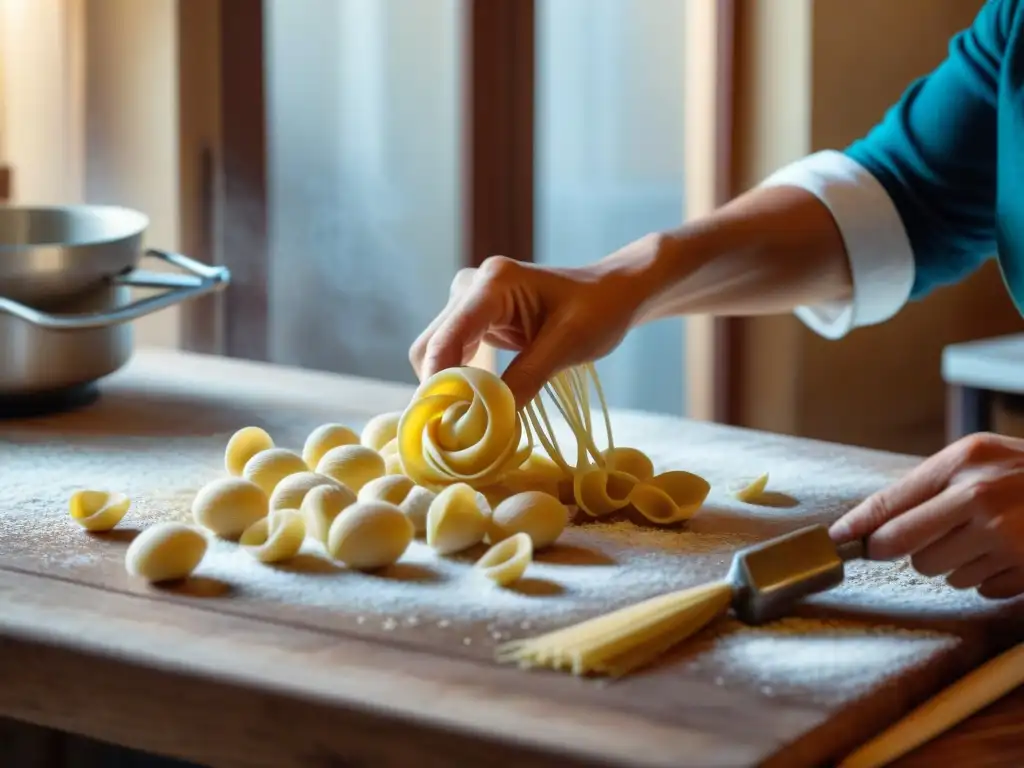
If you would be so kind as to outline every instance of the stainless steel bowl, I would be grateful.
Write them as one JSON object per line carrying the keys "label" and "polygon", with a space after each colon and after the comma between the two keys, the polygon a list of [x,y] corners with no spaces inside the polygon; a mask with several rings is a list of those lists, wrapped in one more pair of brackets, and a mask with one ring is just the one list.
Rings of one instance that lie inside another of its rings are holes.
{"label": "stainless steel bowl", "polygon": [[121,273],[137,265],[142,249],[142,239],[150,221],[141,212],[119,207],[84,206],[34,207],[0,206],[0,295],[24,302],[50,302],[96,288],[109,276]]}
{"label": "stainless steel bowl", "polygon": [[[128,209],[84,206],[77,208],[5,208],[0,215],[0,398],[51,393],[87,384],[116,371],[130,359],[132,348],[131,321],[159,310],[227,287],[231,275],[226,268],[202,264],[180,254],[154,249],[140,250],[147,217]],[[136,268],[144,256],[177,268],[180,272],[155,272]],[[132,301],[131,288],[159,289],[163,292]],[[64,233],[73,242],[44,242]]]}

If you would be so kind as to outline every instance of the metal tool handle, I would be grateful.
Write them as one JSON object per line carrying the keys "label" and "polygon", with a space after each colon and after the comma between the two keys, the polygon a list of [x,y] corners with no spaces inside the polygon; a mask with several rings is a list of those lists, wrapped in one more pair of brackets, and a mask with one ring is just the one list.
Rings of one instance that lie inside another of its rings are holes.
{"label": "metal tool handle", "polygon": [[76,314],[53,314],[41,311],[7,298],[0,297],[0,311],[12,315],[41,328],[58,331],[102,328],[132,321],[172,305],[222,289],[230,283],[230,271],[225,267],[206,265],[181,254],[149,248],[144,255],[179,268],[188,274],[161,273],[137,269],[109,278],[109,284],[142,288],[166,288],[164,293],[135,301],[125,306],[106,311]]}

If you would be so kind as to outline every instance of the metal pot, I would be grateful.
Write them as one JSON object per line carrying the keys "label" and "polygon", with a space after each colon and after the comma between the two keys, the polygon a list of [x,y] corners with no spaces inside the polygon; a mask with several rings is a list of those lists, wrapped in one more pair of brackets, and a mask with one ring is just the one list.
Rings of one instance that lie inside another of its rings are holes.
{"label": "metal pot", "polygon": [[139,264],[143,236],[149,224],[148,217],[134,210],[111,206],[34,207],[0,206],[0,296],[29,303],[54,302],[101,286],[106,278],[126,272]]}
{"label": "metal pot", "polygon": [[[132,329],[129,322],[159,310],[226,287],[231,278],[227,268],[206,265],[179,254],[149,248],[144,255],[181,269],[185,274],[154,272],[135,268],[143,256],[138,248],[144,230],[132,234],[128,222],[145,223],[145,217],[127,209],[84,206],[77,208],[47,209],[0,209],[0,397],[44,395],[88,384],[116,371],[129,360],[132,350]],[[134,301],[130,297],[132,287],[166,289],[163,293]],[[55,221],[74,242],[53,242]],[[3,229],[3,221],[22,221],[22,229]],[[97,238],[104,233],[112,238],[105,243]],[[64,274],[57,265],[68,267]]]}

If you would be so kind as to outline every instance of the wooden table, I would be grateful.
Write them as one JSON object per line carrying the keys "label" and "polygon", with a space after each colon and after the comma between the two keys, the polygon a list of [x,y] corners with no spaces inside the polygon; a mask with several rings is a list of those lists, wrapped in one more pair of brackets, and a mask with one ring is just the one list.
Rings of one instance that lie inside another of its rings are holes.
{"label": "wooden table", "polygon": [[[279,571],[253,563],[227,543],[214,543],[196,578],[181,587],[159,590],[133,581],[123,571],[123,550],[135,529],[156,520],[183,516],[197,487],[220,473],[220,452],[231,431],[250,423],[263,424],[283,445],[294,445],[317,424],[337,420],[357,426],[374,414],[405,406],[409,387],[180,353],[144,351],[125,370],[106,381],[99,402],[78,412],[0,426],[0,717],[215,766],[467,765],[618,766],[811,766],[832,762],[966,670],[1024,636],[1021,603],[991,603],[920,580],[902,564],[851,563],[846,585],[797,609],[797,617],[755,631],[725,620],[650,671],[613,684],[496,666],[492,635],[529,635],[518,611],[534,611],[537,630],[659,591],[722,576],[738,534],[754,540],[817,520],[829,520],[915,464],[914,458],[634,413],[613,414],[619,442],[648,449],[659,469],[686,468],[707,475],[714,486],[707,505],[685,530],[648,532],[628,522],[573,526],[556,552],[538,558],[528,590],[483,595],[457,574],[469,564],[410,562],[378,575],[353,575],[310,553],[301,567]],[[1018,766],[1024,763],[1024,697],[1017,695],[902,761],[900,765]],[[132,495],[134,506],[120,532],[98,538],[78,530],[65,516],[67,493],[83,485],[117,486]],[[772,471],[772,496],[760,508],[729,500],[717,489],[740,469]],[[28,767],[58,765],[44,756]]]}
{"label": "wooden table", "polygon": [[1024,333],[950,345],[943,350],[942,373],[947,386],[947,440],[952,442],[966,435],[992,429],[993,397],[1001,394],[1024,395]]}

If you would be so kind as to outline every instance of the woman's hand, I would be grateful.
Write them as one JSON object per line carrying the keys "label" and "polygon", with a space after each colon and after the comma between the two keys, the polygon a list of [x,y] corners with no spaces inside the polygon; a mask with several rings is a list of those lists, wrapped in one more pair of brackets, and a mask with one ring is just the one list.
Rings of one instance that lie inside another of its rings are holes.
{"label": "woman's hand", "polygon": [[837,543],[867,537],[868,557],[885,561],[910,554],[913,567],[925,576],[945,575],[948,583],[956,589],[977,588],[982,597],[1007,598],[1024,594],[1024,440],[983,433],[963,438],[922,463],[901,481],[875,494],[834,523],[830,532]]}
{"label": "woman's hand", "polygon": [[657,245],[645,238],[593,265],[577,268],[542,267],[497,256],[485,260],[480,268],[460,270],[452,285],[448,304],[410,348],[410,361],[421,380],[444,368],[467,364],[482,343],[519,353],[507,369],[503,377],[521,407],[531,400],[549,379],[561,369],[600,358],[616,347],[630,328],[650,294],[652,284],[643,268],[647,249],[656,249]]}

